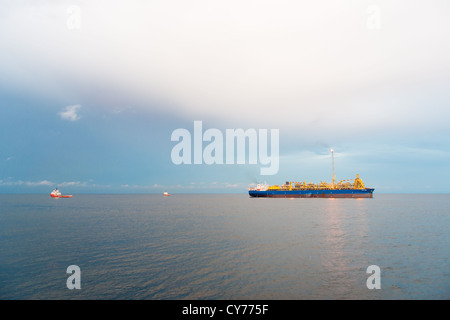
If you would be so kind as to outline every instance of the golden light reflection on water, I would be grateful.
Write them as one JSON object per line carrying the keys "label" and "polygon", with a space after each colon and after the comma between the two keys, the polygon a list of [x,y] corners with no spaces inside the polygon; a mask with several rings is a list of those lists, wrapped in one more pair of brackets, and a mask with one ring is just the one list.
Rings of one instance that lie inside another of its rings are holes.
{"label": "golden light reflection on water", "polygon": [[[366,258],[360,255],[356,257],[354,252],[351,248],[363,246],[368,233],[367,218],[367,205],[365,201],[353,201],[354,199],[337,199],[331,198],[325,203],[324,232],[324,247],[328,249],[322,257],[322,263],[329,274],[324,284],[325,287],[334,291],[339,296],[343,297],[348,296],[350,292],[356,288],[364,290],[364,284],[357,280],[364,276],[363,269],[369,265]],[[354,278],[348,276],[354,274]],[[367,200],[365,199],[356,199],[359,200]]]}

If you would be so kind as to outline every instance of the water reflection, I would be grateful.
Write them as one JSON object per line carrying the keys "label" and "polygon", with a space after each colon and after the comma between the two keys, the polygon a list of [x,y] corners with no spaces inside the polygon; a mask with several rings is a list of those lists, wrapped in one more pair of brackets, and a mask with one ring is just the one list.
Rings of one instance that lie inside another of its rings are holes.
{"label": "water reflection", "polygon": [[325,251],[322,257],[322,263],[326,271],[326,276],[323,285],[324,289],[333,292],[336,298],[342,299],[354,297],[355,290],[364,290],[364,267],[368,266],[366,258],[355,252],[362,252],[368,229],[366,215],[367,209],[367,205],[365,201],[354,201],[355,199],[329,199],[324,205],[324,239],[323,247]]}

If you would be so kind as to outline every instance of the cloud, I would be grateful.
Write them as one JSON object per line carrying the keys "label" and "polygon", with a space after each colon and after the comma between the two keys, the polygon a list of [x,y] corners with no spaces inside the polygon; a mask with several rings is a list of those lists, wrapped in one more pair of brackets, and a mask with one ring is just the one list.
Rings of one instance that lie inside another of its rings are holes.
{"label": "cloud", "polygon": [[49,186],[55,185],[54,184],[54,183],[50,181],[46,180],[38,181],[33,181],[11,180],[9,177],[6,181],[4,180],[0,180],[0,186],[21,186],[23,185],[29,187]]}
{"label": "cloud", "polygon": [[88,185],[86,182],[72,181],[68,181],[70,182],[63,182],[59,184],[56,184],[61,187],[71,186],[80,187],[84,187]]}
{"label": "cloud", "polygon": [[27,186],[33,187],[44,186],[53,186],[54,184],[53,182],[46,180],[41,180],[43,181],[31,182],[25,182],[24,184]]}
{"label": "cloud", "polygon": [[80,119],[78,112],[81,107],[82,106],[78,104],[76,105],[68,106],[64,108],[64,111],[59,112],[61,119],[69,121],[76,121]]}
{"label": "cloud", "polygon": [[33,181],[13,180],[9,178],[6,180],[0,180],[0,186],[18,186],[35,187],[39,187],[43,186],[48,187],[54,186],[65,187],[85,187],[89,185],[86,182],[72,181],[58,183],[47,180]]}
{"label": "cloud", "polygon": [[[449,97],[447,88],[443,84],[449,82],[450,66],[450,42],[444,40],[450,31],[447,17],[450,9],[446,1],[403,0],[379,2],[381,27],[377,29],[368,28],[368,21],[372,18],[368,1],[337,1],[303,2],[292,0],[278,2],[266,0],[259,1],[231,0],[226,2],[202,0],[192,2],[181,0],[124,2],[100,0],[80,2],[81,25],[79,29],[68,29],[67,22],[71,16],[68,3],[38,2],[22,2],[7,5],[0,21],[0,43],[6,56],[0,63],[0,70],[22,86],[28,77],[20,70],[29,70],[42,75],[42,91],[55,96],[54,83],[61,79],[66,80],[65,95],[83,94],[112,103],[118,95],[139,99],[144,110],[151,112],[156,110],[173,113],[191,120],[198,117],[224,122],[244,121],[271,128],[314,130],[316,136],[367,131],[392,131],[426,125],[432,131],[448,125],[444,121],[450,114],[446,104]],[[61,112],[61,118],[70,121],[79,120],[79,107]],[[125,109],[111,103],[97,103],[97,107],[110,108],[112,112],[120,113]],[[92,94],[92,87],[101,86],[110,95]]]}

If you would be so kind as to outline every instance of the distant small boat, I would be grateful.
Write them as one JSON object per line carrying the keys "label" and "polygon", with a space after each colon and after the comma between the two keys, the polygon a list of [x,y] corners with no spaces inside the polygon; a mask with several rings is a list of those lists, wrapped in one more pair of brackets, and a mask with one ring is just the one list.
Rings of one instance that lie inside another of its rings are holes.
{"label": "distant small boat", "polygon": [[165,196],[169,196],[171,195],[167,192],[164,192],[163,195]]}
{"label": "distant small boat", "polygon": [[73,196],[71,195],[62,195],[58,189],[59,188],[55,188],[50,194],[51,197],[56,198],[70,198]]}

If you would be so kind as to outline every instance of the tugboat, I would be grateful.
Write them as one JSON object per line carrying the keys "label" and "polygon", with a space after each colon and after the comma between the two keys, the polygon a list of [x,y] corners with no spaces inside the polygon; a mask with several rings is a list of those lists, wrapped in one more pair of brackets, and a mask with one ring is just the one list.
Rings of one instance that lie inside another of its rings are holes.
{"label": "tugboat", "polygon": [[62,195],[60,191],[59,192],[58,188],[55,188],[50,194],[51,197],[54,198],[70,198],[73,196],[71,195]]}
{"label": "tugboat", "polygon": [[169,196],[171,195],[167,192],[164,192],[163,195],[165,196]]}

